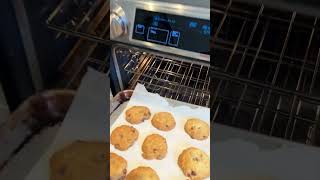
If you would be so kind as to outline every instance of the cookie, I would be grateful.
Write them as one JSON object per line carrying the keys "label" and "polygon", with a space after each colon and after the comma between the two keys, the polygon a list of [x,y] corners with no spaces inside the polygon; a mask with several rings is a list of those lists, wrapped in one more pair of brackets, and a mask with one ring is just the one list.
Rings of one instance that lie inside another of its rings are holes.
{"label": "cookie", "polygon": [[187,134],[193,139],[202,140],[204,140],[208,138],[210,133],[210,129],[209,125],[205,122],[199,119],[189,119],[185,124],[184,129]]}
{"label": "cookie", "polygon": [[147,136],[144,141],[142,147],[142,152],[143,152],[142,156],[146,159],[148,160],[155,159],[161,160],[162,159],[166,156],[167,152],[167,143],[165,138],[160,135],[156,134],[152,134],[148,136]]}
{"label": "cookie", "polygon": [[114,153],[110,153],[110,180],[123,180],[125,178],[127,171],[127,161],[122,157]]}
{"label": "cookie", "polygon": [[107,156],[109,149],[109,145],[105,143],[93,142],[76,141],[71,144],[67,146],[59,151],[53,154],[50,159],[50,180],[93,180],[91,179],[99,180],[103,180],[107,179],[107,175],[106,171],[107,167]]}
{"label": "cookie", "polygon": [[159,176],[157,175],[156,171],[149,167],[145,167],[141,166],[139,167],[134,169],[127,175],[126,180],[160,180]]}
{"label": "cookie", "polygon": [[125,118],[129,123],[133,124],[137,124],[141,123],[145,120],[148,120],[150,118],[151,114],[149,108],[148,108],[144,106],[134,106],[130,108],[125,112]]}
{"label": "cookie", "polygon": [[204,152],[202,150],[192,147],[186,149],[179,155],[178,160],[178,164],[182,171],[184,175],[188,177],[192,180],[201,180],[206,178],[210,176],[210,159],[208,155]]}
{"label": "cookie", "polygon": [[163,131],[169,131],[173,129],[175,127],[176,123],[174,118],[171,113],[165,112],[159,112],[154,115],[151,121],[152,125],[156,128]]}
{"label": "cookie", "polygon": [[121,125],[113,130],[110,137],[110,143],[117,149],[121,151],[125,151],[126,150],[133,145],[136,140],[138,139],[139,133],[134,127],[125,125]]}

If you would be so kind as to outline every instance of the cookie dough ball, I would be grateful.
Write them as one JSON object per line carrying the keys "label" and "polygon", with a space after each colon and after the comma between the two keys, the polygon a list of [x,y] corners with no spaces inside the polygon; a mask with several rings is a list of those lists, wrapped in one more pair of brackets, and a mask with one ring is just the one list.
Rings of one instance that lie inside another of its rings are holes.
{"label": "cookie dough ball", "polygon": [[110,153],[110,180],[123,180],[125,178],[127,171],[127,161],[122,157],[114,153]]}
{"label": "cookie dough ball", "polygon": [[125,125],[121,125],[113,130],[110,137],[110,143],[117,149],[121,151],[125,151],[126,150],[133,145],[136,140],[138,139],[139,133],[134,127]]}
{"label": "cookie dough ball", "polygon": [[157,175],[156,171],[149,167],[142,167],[142,166],[135,169],[134,169],[127,175],[126,180],[160,180],[159,176]]}
{"label": "cookie dough ball", "polygon": [[161,160],[162,159],[166,156],[167,152],[167,143],[165,138],[160,135],[156,134],[152,134],[148,136],[147,136],[144,141],[142,147],[142,152],[143,152],[142,156],[146,159],[148,160],[155,159]]}
{"label": "cookie dough ball", "polygon": [[192,180],[201,180],[206,178],[210,176],[210,159],[208,155],[206,153],[199,149],[192,147],[185,149],[179,156],[178,160],[178,164],[185,176],[189,177]]}
{"label": "cookie dough ball", "polygon": [[208,138],[210,133],[210,129],[209,125],[205,122],[199,119],[189,119],[185,124],[184,129],[187,134],[193,139],[202,140],[204,140]]}
{"label": "cookie dough ball", "polygon": [[137,124],[141,123],[145,120],[149,119],[151,115],[149,108],[148,108],[144,106],[134,106],[130,108],[125,112],[125,118],[129,123],[133,124]]}
{"label": "cookie dough ball", "polygon": [[103,180],[107,179],[107,175],[106,171],[107,167],[108,152],[109,146],[107,143],[101,142],[92,142],[80,141],[76,141],[54,153],[50,159],[50,180]]}
{"label": "cookie dough ball", "polygon": [[156,128],[163,131],[169,131],[175,128],[176,124],[175,120],[171,113],[167,112],[159,112],[154,115],[151,121],[152,125]]}

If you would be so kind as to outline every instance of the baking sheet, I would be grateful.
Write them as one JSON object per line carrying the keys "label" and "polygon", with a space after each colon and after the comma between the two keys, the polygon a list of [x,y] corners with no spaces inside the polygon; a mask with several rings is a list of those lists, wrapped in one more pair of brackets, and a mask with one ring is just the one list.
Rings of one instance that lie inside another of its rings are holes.
{"label": "baking sheet", "polygon": [[106,99],[110,98],[107,96],[109,89],[109,79],[106,75],[89,68],[81,83],[73,102],[53,142],[32,169],[25,179],[28,180],[49,180],[49,160],[52,154],[76,140],[108,142],[107,141],[106,129],[108,129],[106,121],[109,114],[109,105]]}
{"label": "baking sheet", "polygon": [[[110,151],[116,153],[125,158],[128,162],[128,172],[137,167],[138,166],[148,166],[154,169],[162,180],[173,180],[186,179],[186,178],[178,166],[177,161],[179,154],[185,149],[192,146],[200,149],[207,153],[210,157],[210,138],[203,141],[200,141],[192,139],[184,132],[184,125],[187,119],[196,117],[205,121],[210,125],[210,109],[202,107],[192,108],[188,106],[171,106],[166,100],[166,99],[157,94],[149,93],[142,84],[137,84],[133,94],[126,108],[116,120],[110,129],[110,133],[117,127],[121,125],[127,125],[134,126],[139,132],[139,137],[132,147],[131,147],[126,151],[120,151],[114,148],[113,145],[110,145]],[[138,125],[132,125],[125,120],[125,110],[135,105],[140,105],[147,106],[151,111],[151,116],[157,112],[164,111],[172,113],[176,121],[176,127],[172,130],[168,132],[160,131],[153,127],[150,119]],[[146,136],[151,134],[156,133],[161,135],[166,138],[168,146],[168,152],[165,158],[161,160],[145,160],[141,155],[141,146]]]}

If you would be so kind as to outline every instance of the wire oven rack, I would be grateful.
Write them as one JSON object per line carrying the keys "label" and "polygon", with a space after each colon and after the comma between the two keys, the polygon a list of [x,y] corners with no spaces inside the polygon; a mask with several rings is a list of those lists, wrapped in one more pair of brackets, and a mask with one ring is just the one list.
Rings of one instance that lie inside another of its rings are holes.
{"label": "wire oven rack", "polygon": [[124,64],[124,70],[133,75],[132,76],[129,85],[129,89],[133,89],[137,83],[143,84],[150,92],[157,93],[164,97],[197,105],[205,107],[209,107],[210,99],[210,89],[209,91],[210,78],[209,74],[210,68],[210,64],[201,64],[194,61],[189,61],[185,59],[180,59],[167,56],[163,54],[159,54],[151,52],[147,52],[141,49],[135,50],[129,48],[131,47],[117,47],[116,52],[117,53],[127,54],[122,52],[125,51],[129,52],[128,62]]}
{"label": "wire oven rack", "polygon": [[67,36],[70,35],[84,38],[109,45],[110,45],[109,36],[109,28],[110,24],[109,21],[110,11],[110,7],[109,0],[61,0],[60,2],[48,18],[46,22],[48,27],[54,30],[58,31],[57,38],[63,35],[63,34]]}
{"label": "wire oven rack", "polygon": [[[110,56],[110,52],[109,47],[103,44],[98,43],[93,41],[88,41],[78,40],[82,43],[76,43],[72,51],[70,51],[68,55],[65,59],[62,65],[60,66],[60,70],[64,77],[62,82],[60,86],[73,89],[77,89],[81,82],[82,77],[84,76],[86,72],[88,67],[90,67],[100,72],[104,73],[108,75],[110,68],[109,60]],[[81,53],[78,52],[81,51]]]}
{"label": "wire oven rack", "polygon": [[213,80],[212,79],[213,89],[212,106],[215,110],[213,120],[217,122],[272,136],[283,138],[302,143],[315,144],[315,135],[319,129],[320,99],[319,67],[320,55],[320,39],[319,18],[307,16],[297,13],[271,9],[261,4],[247,4],[234,1],[216,0],[211,7],[211,14],[213,30],[213,37],[211,41],[211,56]]}

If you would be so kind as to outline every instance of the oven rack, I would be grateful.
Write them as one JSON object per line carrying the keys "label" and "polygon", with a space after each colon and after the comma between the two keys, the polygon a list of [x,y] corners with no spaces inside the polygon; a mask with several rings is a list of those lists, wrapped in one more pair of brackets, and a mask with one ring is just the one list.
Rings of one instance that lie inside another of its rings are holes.
{"label": "oven rack", "polygon": [[57,6],[49,16],[46,21],[47,26],[51,29],[57,31],[56,38],[63,36],[68,37],[69,35],[79,37],[93,41],[110,45],[109,34],[109,30],[110,22],[109,24],[110,9],[110,5],[109,0],[61,0]]}
{"label": "oven rack", "polygon": [[266,7],[262,4],[248,4],[235,1],[218,0],[210,6],[213,20],[213,37],[211,41],[213,85],[212,107],[216,110],[213,117],[214,121],[260,133],[278,137],[302,143],[314,144],[314,135],[319,128],[316,124],[319,124],[320,102],[319,64],[320,58],[320,36],[319,21],[317,17],[306,16],[295,12],[282,11]]}
{"label": "oven rack", "polygon": [[[63,77],[63,81],[60,86],[73,89],[77,89],[81,82],[82,77],[84,76],[86,72],[88,67],[90,67],[102,73],[109,74],[110,68],[109,60],[110,58],[110,53],[109,47],[103,44],[98,43],[93,41],[88,41],[78,40],[82,42],[79,44],[76,43],[72,50],[65,59],[60,67],[60,71]],[[78,51],[82,51],[84,53],[79,54]]]}
{"label": "oven rack", "polygon": [[[133,89],[137,83],[143,84],[149,92],[157,93],[161,96],[168,98],[193,104],[205,107],[210,107],[210,88],[209,90],[210,78],[209,73],[210,69],[210,65],[197,63],[194,61],[190,61],[179,59],[177,59],[160,54],[156,54],[151,52],[146,52],[142,50],[137,50],[129,49],[130,54],[128,58],[128,62],[124,64],[124,70],[132,75],[132,76],[129,82],[129,88]],[[118,50],[123,51],[123,47]]]}

